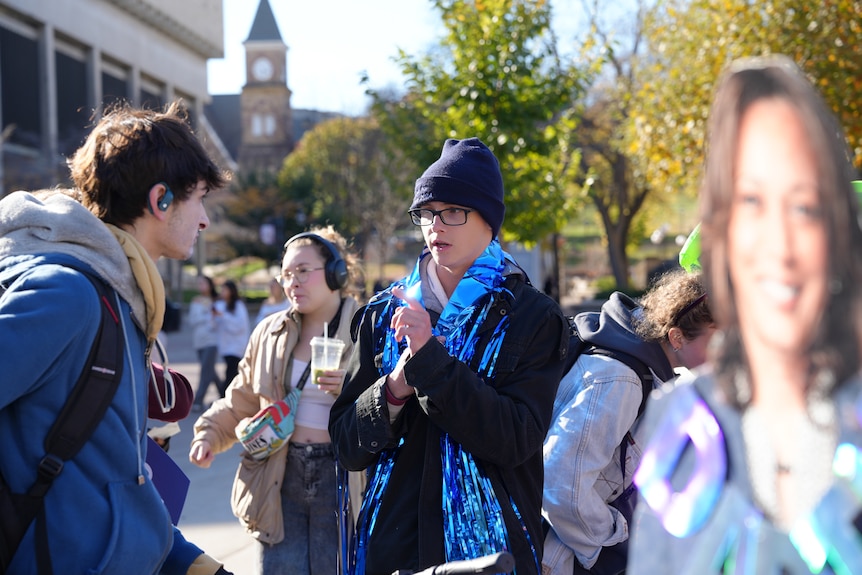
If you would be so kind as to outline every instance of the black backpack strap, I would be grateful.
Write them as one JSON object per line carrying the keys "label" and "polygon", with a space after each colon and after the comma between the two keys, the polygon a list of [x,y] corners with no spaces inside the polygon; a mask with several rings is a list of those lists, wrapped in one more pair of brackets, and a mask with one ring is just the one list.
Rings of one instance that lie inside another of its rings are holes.
{"label": "black backpack strap", "polygon": [[645,409],[648,397],[654,386],[654,377],[652,371],[642,361],[635,357],[622,351],[591,346],[582,353],[593,355],[601,355],[615,359],[623,363],[633,370],[638,376],[641,381],[642,387],[642,396],[637,415],[639,418]]}
{"label": "black backpack strap", "polygon": [[58,467],[62,470],[62,462],[75,456],[92,434],[112,402],[118,386],[123,364],[124,334],[120,328],[118,311],[114,310],[111,300],[113,291],[102,280],[90,277],[99,295],[102,310],[101,324],[84,369],[58,417],[45,439],[46,455],[40,464],[40,475],[58,475],[52,471]]}
{"label": "black backpack strap", "polygon": [[[602,348],[592,346],[582,353],[594,355],[602,355],[622,362],[632,369],[638,376],[641,381],[642,393],[641,401],[637,413],[636,420],[642,415],[646,407],[646,403],[654,385],[654,377],[651,371],[642,361],[631,355],[621,351]],[[627,449],[628,445],[634,442],[631,431],[627,431],[620,445],[620,467],[625,478]]]}
{"label": "black backpack strap", "polygon": [[61,472],[66,461],[74,457],[88,440],[104,416],[115,395],[122,374],[124,339],[119,316],[112,303],[113,290],[100,279],[85,271],[79,270],[90,279],[97,291],[101,310],[101,323],[84,368],[56,420],[49,431],[44,442],[46,454],[39,463],[37,477],[25,495],[10,494],[7,487],[5,496],[13,498],[12,505],[17,516],[15,529],[3,526],[3,543],[0,547],[4,554],[0,556],[0,566],[5,570],[12,558],[17,547],[33,520],[38,516],[36,535],[37,556],[40,573],[52,573],[50,555],[48,551],[47,532],[43,510],[44,498],[56,478]]}

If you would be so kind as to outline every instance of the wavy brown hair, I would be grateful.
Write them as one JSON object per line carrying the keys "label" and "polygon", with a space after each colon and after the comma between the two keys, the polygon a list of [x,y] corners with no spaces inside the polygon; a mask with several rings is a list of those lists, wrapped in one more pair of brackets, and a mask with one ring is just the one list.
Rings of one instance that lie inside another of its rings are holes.
{"label": "wavy brown hair", "polygon": [[125,103],[120,103],[108,109],[92,129],[84,143],[67,162],[76,188],[80,191],[82,204],[101,220],[119,226],[130,225],[146,211],[149,190],[160,181],[168,185],[178,202],[185,201],[199,181],[203,180],[212,191],[226,185],[228,176],[217,167],[207,154],[188,123],[185,109],[180,102],[173,102],[162,111],[134,108]]}

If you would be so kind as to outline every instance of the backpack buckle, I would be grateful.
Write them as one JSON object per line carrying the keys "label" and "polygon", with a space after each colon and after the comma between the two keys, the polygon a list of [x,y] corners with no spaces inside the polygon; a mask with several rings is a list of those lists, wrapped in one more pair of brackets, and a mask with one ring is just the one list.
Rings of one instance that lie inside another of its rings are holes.
{"label": "backpack buckle", "polygon": [[47,479],[53,480],[60,474],[63,468],[64,464],[63,460],[55,455],[49,453],[45,455],[39,464],[38,469],[39,475]]}

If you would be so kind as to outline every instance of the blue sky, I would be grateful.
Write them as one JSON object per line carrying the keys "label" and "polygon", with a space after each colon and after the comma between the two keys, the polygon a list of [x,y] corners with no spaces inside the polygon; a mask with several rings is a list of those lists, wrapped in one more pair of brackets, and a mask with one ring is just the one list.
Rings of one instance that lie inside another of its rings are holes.
{"label": "blue sky", "polygon": [[[364,88],[359,82],[363,71],[367,72],[372,87],[377,89],[402,85],[402,78],[392,59],[399,47],[412,55],[424,53],[437,42],[443,32],[439,17],[430,0],[269,0],[279,26],[282,37],[288,47],[287,68],[288,85],[292,91],[291,104],[293,108],[335,111],[355,115],[363,113],[367,105]],[[225,58],[208,62],[208,85],[210,94],[230,94],[239,93],[245,81],[245,64],[242,43],[247,37],[258,5],[258,0],[223,0]],[[581,4],[573,0],[559,0],[555,25],[558,30],[573,30],[577,27],[575,7]]]}
{"label": "blue sky", "polygon": [[[287,75],[292,107],[362,114],[367,104],[363,86],[359,82],[363,71],[368,72],[372,87],[401,86],[400,74],[391,59],[399,47],[414,55],[423,52],[436,41],[441,23],[428,0],[321,0],[307,1],[269,0],[287,48]],[[245,63],[242,42],[247,38],[259,0],[223,0],[225,28],[225,59],[208,61],[208,91],[213,94],[239,93],[245,81]]]}

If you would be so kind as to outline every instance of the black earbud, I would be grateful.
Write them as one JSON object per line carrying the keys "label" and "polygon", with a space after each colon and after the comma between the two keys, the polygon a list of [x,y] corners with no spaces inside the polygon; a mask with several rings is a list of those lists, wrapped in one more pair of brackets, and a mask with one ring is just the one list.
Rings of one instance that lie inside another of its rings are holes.
{"label": "black earbud", "polygon": [[163,212],[167,210],[174,198],[172,191],[166,185],[166,192],[159,200],[157,205],[158,205],[159,210]]}
{"label": "black earbud", "polygon": [[[158,209],[163,212],[167,211],[174,198],[174,196],[171,190],[165,182],[159,182],[160,185],[164,186],[166,191],[164,195],[158,199],[157,204]],[[151,204],[148,199],[147,203],[147,207],[150,212],[154,214],[153,209]]]}

